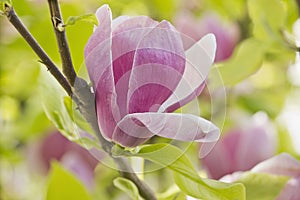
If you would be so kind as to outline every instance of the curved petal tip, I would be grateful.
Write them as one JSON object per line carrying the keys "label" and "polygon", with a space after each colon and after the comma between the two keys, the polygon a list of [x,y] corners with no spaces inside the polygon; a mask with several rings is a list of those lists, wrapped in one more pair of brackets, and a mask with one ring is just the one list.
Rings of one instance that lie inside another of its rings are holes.
{"label": "curved petal tip", "polygon": [[97,19],[100,24],[101,22],[101,21],[103,17],[104,13],[105,15],[110,14],[111,14],[111,10],[108,4],[105,4],[103,5],[97,9],[96,14]]}
{"label": "curved petal tip", "polygon": [[212,33],[208,33],[210,34],[207,34],[200,39],[197,43],[204,48],[206,52],[211,59],[213,61],[214,61],[217,47],[216,38],[214,34]]}

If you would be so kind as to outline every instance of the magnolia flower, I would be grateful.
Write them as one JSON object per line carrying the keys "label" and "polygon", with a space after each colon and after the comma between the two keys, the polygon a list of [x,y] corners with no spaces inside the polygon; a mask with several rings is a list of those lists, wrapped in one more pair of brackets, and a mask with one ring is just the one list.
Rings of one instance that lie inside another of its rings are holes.
{"label": "magnolia flower", "polygon": [[[177,29],[186,35],[194,39],[195,40],[199,40],[203,36],[208,33],[213,33],[216,37],[216,41],[218,47],[216,51],[216,62],[222,61],[230,57],[239,39],[240,35],[239,29],[237,25],[233,23],[224,24],[218,16],[213,14],[207,14],[203,15],[203,17],[198,20],[193,16],[187,12],[180,14],[175,18],[174,22]],[[187,41],[185,46],[190,46],[189,41]]]}
{"label": "magnolia flower", "polygon": [[257,113],[250,121],[250,125],[244,125],[243,128],[237,128],[230,131],[223,136],[218,142],[215,146],[213,150],[202,160],[202,164],[205,169],[208,173],[209,178],[218,179],[222,177],[227,174],[230,174],[237,171],[244,171],[249,170],[258,163],[264,160],[273,156],[276,152],[276,139],[273,128],[268,122],[268,118],[262,114],[264,113]]}
{"label": "magnolia flower", "polygon": [[[279,195],[277,196],[275,200],[296,200],[300,199],[300,195],[299,191],[300,185],[300,162],[288,154],[284,153],[281,154],[273,157],[260,163],[253,168],[252,167],[251,172],[258,173],[265,173],[269,174],[282,176],[286,176],[290,177],[284,188],[280,191]],[[239,172],[231,175],[228,175],[222,178],[221,181],[228,182],[232,182],[237,181],[242,174],[243,173]]]}
{"label": "magnolia flower", "polygon": [[29,158],[30,162],[29,165],[33,165],[32,167],[35,171],[48,172],[50,167],[51,161],[56,160],[60,162],[64,167],[70,171],[85,184],[88,188],[92,188],[94,183],[94,170],[98,162],[88,151],[77,144],[66,139],[62,134],[58,132],[54,132],[46,137],[41,141],[37,144],[31,146],[32,149],[29,149]]}
{"label": "magnolia flower", "polygon": [[204,146],[208,151],[219,137],[219,129],[210,122],[200,117],[188,114],[170,113],[197,97],[203,88],[210,67],[213,62],[216,48],[215,37],[211,34],[207,35],[185,52],[180,35],[168,21],[157,22],[145,16],[130,17],[122,16],[112,20],[110,7],[104,5],[97,10],[96,14],[99,24],[95,29],[85,48],[85,61],[95,94],[97,117],[101,133],[106,139],[128,147],[134,147],[143,143],[154,135],[185,141],[194,141],[208,143]]}

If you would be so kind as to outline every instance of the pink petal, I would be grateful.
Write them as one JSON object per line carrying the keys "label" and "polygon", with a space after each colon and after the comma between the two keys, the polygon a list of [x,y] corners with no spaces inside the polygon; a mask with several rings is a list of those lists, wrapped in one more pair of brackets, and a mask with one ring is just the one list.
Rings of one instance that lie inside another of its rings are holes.
{"label": "pink petal", "polygon": [[96,104],[96,108],[99,126],[101,132],[107,139],[111,139],[114,129],[118,121],[120,121],[121,117],[120,118],[119,108],[117,104],[117,98],[113,81],[111,66],[110,66],[106,68],[106,69],[101,75],[98,86],[97,86],[95,94]]}
{"label": "pink petal", "polygon": [[[113,136],[113,140],[118,142],[125,146],[135,146],[139,144],[139,142],[144,141],[153,136],[156,135],[167,138],[183,141],[191,141],[207,143],[214,143],[218,140],[220,133],[218,128],[210,122],[202,118],[198,117],[194,115],[187,114],[165,113],[152,113],[149,112],[145,113],[135,113],[126,115],[118,124],[116,128]],[[128,140],[123,140],[125,138]]]}
{"label": "pink petal", "polygon": [[153,111],[157,111],[159,107],[172,93],[172,92],[176,87],[182,76],[185,66],[185,57],[181,39],[179,33],[176,32],[174,28],[170,23],[163,21],[148,33],[140,42],[134,58],[133,68],[129,82],[128,101],[128,113]]}
{"label": "pink petal", "polygon": [[[202,159],[202,165],[208,173],[209,177],[217,180],[218,179],[227,174],[230,174],[239,170],[235,170],[234,165],[235,167],[235,156],[234,158],[235,151],[231,151],[230,147],[236,147],[240,137],[239,136],[241,135],[231,134],[230,133],[231,139],[229,140],[226,138],[221,138],[217,143],[214,148],[206,157]],[[228,142],[225,142],[225,140],[228,141]],[[229,142],[230,142],[231,145],[229,145]],[[227,136],[226,134],[225,137]]]}
{"label": "pink petal", "polygon": [[[96,15],[99,22],[99,26],[97,27],[85,46],[85,55],[86,63],[90,79],[93,82],[94,88],[98,85],[98,81],[100,77],[104,70],[99,70],[100,68],[104,69],[106,67],[111,65],[111,50],[110,52],[111,46],[111,22],[112,20],[111,11],[108,5],[105,4],[96,11]],[[95,50],[98,45],[98,50],[98,51],[91,56],[89,55]],[[95,57],[98,58],[97,61],[94,61]]]}
{"label": "pink petal", "polygon": [[146,16],[138,16],[140,17],[122,18],[118,18],[116,23],[115,19],[112,23],[116,25],[113,32],[112,45],[113,66],[115,83],[116,84],[117,100],[120,110],[121,116],[124,116],[127,112],[127,94],[130,74],[133,63],[135,51],[136,51],[138,44],[143,38],[146,34],[152,30],[152,27],[156,26],[159,23]]}
{"label": "pink petal", "polygon": [[300,177],[296,178],[293,178],[288,181],[286,185],[281,191],[279,195],[276,199],[277,200],[299,200],[300,198],[300,194],[299,190],[300,186]]}
{"label": "pink petal", "polygon": [[233,23],[227,24],[229,23],[224,24],[220,17],[214,14],[208,13],[210,14],[204,14],[198,21],[194,16],[189,13],[181,13],[174,19],[175,27],[181,32],[186,35],[183,38],[184,43],[184,47],[187,48],[191,46],[193,40],[199,40],[203,36],[208,33],[212,33],[215,35],[218,47],[216,51],[216,56],[215,61],[217,62],[222,61],[226,59],[231,56],[232,52],[240,37],[240,31],[237,25]]}
{"label": "pink petal", "polygon": [[[139,17],[121,18],[120,20],[120,17],[114,20],[113,21],[113,25],[115,26],[113,30],[113,41],[112,45],[113,55],[113,61],[124,55],[137,49],[139,43],[145,36],[147,34],[158,24],[158,22],[151,19],[151,18],[144,16],[137,16]],[[119,78],[116,78],[116,82],[117,82]],[[114,71],[117,72],[119,71]]]}
{"label": "pink petal", "polygon": [[240,35],[238,26],[235,24],[224,24],[221,19],[216,15],[210,14],[206,14],[201,20],[198,27],[201,32],[202,32],[201,35],[203,35],[210,32],[211,33],[215,34],[218,47],[217,51],[216,52],[216,62],[220,61],[225,60],[229,57],[230,57],[235,47],[235,46],[239,39],[239,35]]}
{"label": "pink petal", "polygon": [[284,153],[281,154],[276,156],[262,162],[254,167],[251,171],[258,173],[268,173],[278,175],[288,176],[295,177],[299,177],[300,175],[300,162],[288,154]]}
{"label": "pink petal", "polygon": [[272,156],[275,152],[275,145],[271,137],[267,133],[265,129],[261,127],[255,127],[251,129],[241,130],[235,130],[228,133],[216,144],[215,148],[211,151],[209,155],[205,157],[202,161],[203,166],[208,172],[210,177],[214,179],[218,179],[227,174],[230,174],[236,171],[244,171],[249,170],[253,167],[258,163]]}
{"label": "pink petal", "polygon": [[186,52],[186,65],[184,73],[182,78],[180,82],[174,92],[163,104],[160,108],[160,111],[163,112],[163,111],[172,112],[182,106],[189,102],[198,96],[201,92],[205,85],[205,79],[206,79],[212,64],[213,63],[216,50],[216,42],[215,38],[213,34],[209,34],[205,36],[189,49]]}
{"label": "pink petal", "polygon": [[[101,25],[96,29],[88,43],[85,51],[86,51],[85,59],[90,78],[93,83],[94,90],[95,92],[96,108],[99,126],[102,133],[107,139],[110,139],[117,122],[120,121],[119,108],[116,102],[116,97],[117,97],[114,84],[114,80],[112,67],[111,38],[111,14],[108,6],[105,5],[98,9],[97,14],[98,19]],[[101,39],[97,39],[98,36]]]}
{"label": "pink petal", "polygon": [[[236,172],[238,170],[243,171],[248,170],[255,166],[258,163],[273,156],[275,154],[276,150],[275,136],[267,133],[271,133],[267,127],[260,127],[258,126],[240,133],[238,144],[237,143],[234,155],[236,160],[234,168]],[[234,137],[234,135],[230,138]]]}
{"label": "pink petal", "polygon": [[116,28],[117,27],[125,21],[126,21],[132,18],[133,17],[123,15],[118,17],[114,19],[113,18],[112,25],[112,30],[114,31]]}
{"label": "pink petal", "polygon": [[90,168],[90,167],[81,156],[73,152],[67,152],[62,158],[61,162],[63,166],[64,166],[77,176],[89,189],[93,189],[92,188],[94,184],[94,174],[93,169]]}
{"label": "pink petal", "polygon": [[94,30],[94,32],[91,37],[90,37],[86,46],[85,47],[85,56],[87,57],[90,52],[98,45],[105,40],[106,40],[110,37],[111,33],[111,22],[112,20],[111,11],[108,5],[106,4],[102,6],[96,11],[96,16],[98,20],[99,24]]}

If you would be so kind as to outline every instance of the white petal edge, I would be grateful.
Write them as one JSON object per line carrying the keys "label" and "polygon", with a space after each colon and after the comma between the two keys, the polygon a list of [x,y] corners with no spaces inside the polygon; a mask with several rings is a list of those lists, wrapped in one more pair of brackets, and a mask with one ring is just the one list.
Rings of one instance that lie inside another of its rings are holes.
{"label": "white petal edge", "polygon": [[192,93],[197,90],[206,79],[209,72],[212,64],[215,58],[216,48],[217,48],[216,43],[216,39],[214,34],[208,34],[203,37],[195,44],[185,52],[186,56],[186,65],[184,73],[182,78],[177,87],[173,93],[162,105],[159,109],[159,112],[163,112],[169,107],[176,103],[183,101],[187,98],[189,98]]}
{"label": "white petal edge", "polygon": [[288,154],[287,153],[283,153],[278,155],[264,161],[255,166],[251,171],[257,173],[267,173],[281,175],[295,177],[300,176],[300,162]]}
{"label": "white petal edge", "polygon": [[[202,158],[210,152],[218,140],[220,136],[220,130],[211,122],[203,118],[190,114],[168,113],[147,112],[145,113],[135,113],[126,115],[118,124],[117,127],[121,129],[125,134],[135,137],[140,138],[149,138],[155,135],[163,137],[182,141],[195,142],[200,142],[204,144],[202,144],[199,156]],[[138,125],[137,121],[139,121],[142,125]]]}

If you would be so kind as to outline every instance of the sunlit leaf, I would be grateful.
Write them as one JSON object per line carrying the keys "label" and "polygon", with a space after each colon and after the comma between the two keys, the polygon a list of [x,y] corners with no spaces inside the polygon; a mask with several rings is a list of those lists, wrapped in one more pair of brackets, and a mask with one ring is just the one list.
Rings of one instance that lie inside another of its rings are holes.
{"label": "sunlit leaf", "polygon": [[76,123],[81,129],[86,131],[90,133],[93,133],[93,131],[89,124],[86,121],[79,111],[78,112],[77,105],[74,105],[73,101],[72,100],[69,96],[65,96],[63,99],[64,105],[72,121]]}
{"label": "sunlit leaf", "polygon": [[42,71],[41,69],[40,80],[40,91],[41,97],[43,104],[44,110],[47,116],[54,124],[62,134],[70,140],[72,141],[78,139],[78,136],[76,134],[76,127],[69,115],[69,113],[64,104],[64,98],[66,95],[62,88],[50,74],[50,73],[43,69]]}
{"label": "sunlit leaf", "polygon": [[263,61],[265,53],[268,47],[266,46],[260,41],[254,38],[249,38],[251,39],[244,40],[235,50],[231,58],[223,63],[220,63],[217,67],[220,71],[223,80],[225,85],[230,85],[230,86],[234,85],[247,78],[254,73],[259,69]]}
{"label": "sunlit leaf", "polygon": [[156,16],[156,19],[158,16],[161,21],[161,19],[165,19],[169,20],[172,19],[173,16],[175,12],[177,7],[177,3],[176,0],[166,0],[162,1],[160,0],[156,0],[148,1],[146,0],[145,3],[148,4],[149,7],[151,12],[150,14],[154,17]]}
{"label": "sunlit leaf", "polygon": [[159,193],[157,196],[158,200],[175,200],[173,199],[180,200],[186,200],[186,195],[180,191],[180,189],[176,186],[178,185],[174,185],[172,186],[166,191],[162,193]]}
{"label": "sunlit leaf", "polygon": [[90,148],[95,147],[99,149],[100,147],[95,136],[91,134],[91,129],[77,110],[72,106],[72,102],[70,98],[66,96],[66,94],[62,88],[52,76],[45,70],[41,70],[40,81],[40,92],[44,110],[47,116],[61,133],[68,139],[79,144],[85,148]]}
{"label": "sunlit leaf", "polygon": [[241,105],[244,109],[246,109],[252,113],[254,113],[260,111],[264,111],[272,118],[276,118],[281,111],[284,105],[285,101],[285,99],[280,96],[281,95],[285,95],[286,92],[281,90],[278,88],[270,88],[272,89],[258,90],[258,89],[254,91],[249,94],[241,96],[237,99],[237,105]]}
{"label": "sunlit leaf", "polygon": [[203,179],[199,176],[197,172],[189,160],[184,154],[181,150],[176,147],[169,144],[161,143],[160,144],[146,145],[141,146],[136,149],[137,152],[118,152],[124,155],[141,157],[145,159],[149,160],[162,166],[167,167],[174,172],[175,181],[179,188],[185,193],[196,198],[206,199],[223,200],[241,200],[245,199],[245,192],[243,184],[229,184],[217,181],[207,179]]}
{"label": "sunlit leaf", "polygon": [[138,189],[134,183],[128,179],[120,177],[119,177],[115,179],[114,178],[113,184],[118,188],[129,195],[132,200],[143,200],[143,199],[139,194]]}
{"label": "sunlit leaf", "polygon": [[246,188],[247,192],[246,194],[247,200],[274,200],[279,194],[281,190],[285,185],[289,178],[290,177],[281,176],[277,176],[268,174],[264,174],[252,173],[251,172],[243,174],[237,182],[240,182],[244,184]]}
{"label": "sunlit leaf", "polygon": [[[0,11],[4,12],[5,10],[5,6],[11,6],[12,4],[11,0],[0,0]],[[0,14],[2,14],[1,12]]]}
{"label": "sunlit leaf", "polygon": [[215,0],[213,1],[204,1],[203,3],[207,4],[210,7],[219,14],[223,16],[228,17],[235,19],[244,17],[246,8],[246,0],[225,0],[227,1],[219,0]]}
{"label": "sunlit leaf", "polygon": [[76,200],[91,200],[91,198],[88,192],[82,183],[72,174],[63,168],[57,163],[53,162],[51,167],[52,167],[50,174],[49,181],[49,183],[47,191],[47,195],[46,199],[49,200],[65,200],[69,199]]}
{"label": "sunlit leaf", "polygon": [[75,16],[70,16],[67,20],[65,24],[65,26],[73,25],[77,22],[82,21],[82,22],[86,22],[90,23],[94,25],[98,25],[98,21],[95,15],[96,14],[85,14],[87,15]]}
{"label": "sunlit leaf", "polygon": [[280,0],[251,0],[247,1],[249,15],[254,25],[254,29],[253,31],[255,36],[261,39],[272,39],[276,38],[277,35],[279,35],[279,30],[283,28],[285,23],[286,17],[286,10],[285,10],[283,2]]}

